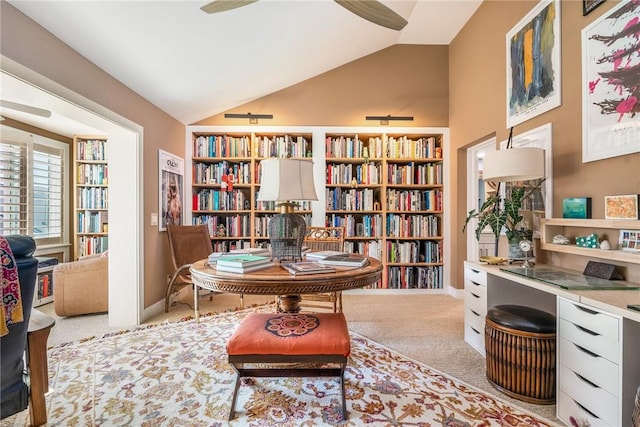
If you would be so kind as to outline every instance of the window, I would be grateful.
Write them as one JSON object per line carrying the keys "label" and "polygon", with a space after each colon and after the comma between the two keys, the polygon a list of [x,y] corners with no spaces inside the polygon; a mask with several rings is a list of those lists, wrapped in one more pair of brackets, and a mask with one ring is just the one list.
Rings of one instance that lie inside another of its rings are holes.
{"label": "window", "polygon": [[0,235],[23,234],[31,235],[39,245],[64,243],[68,220],[65,207],[66,193],[68,147],[65,143],[4,126],[0,126],[1,131],[0,146]]}

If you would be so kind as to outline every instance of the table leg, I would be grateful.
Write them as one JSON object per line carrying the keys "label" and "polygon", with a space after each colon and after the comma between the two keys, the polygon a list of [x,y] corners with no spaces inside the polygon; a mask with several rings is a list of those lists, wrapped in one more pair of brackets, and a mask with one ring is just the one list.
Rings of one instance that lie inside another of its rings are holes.
{"label": "table leg", "polygon": [[47,350],[47,342],[51,327],[28,333],[27,340],[28,362],[29,366],[30,378],[29,411],[32,425],[39,426],[47,423],[47,418],[45,394],[48,392],[48,373]]}
{"label": "table leg", "polygon": [[300,295],[279,295],[280,307],[280,311],[287,313],[298,313],[300,310],[299,304],[301,300]]}
{"label": "table leg", "polygon": [[199,295],[198,286],[194,282],[193,286],[194,298],[194,303],[195,319],[198,324],[199,322]]}

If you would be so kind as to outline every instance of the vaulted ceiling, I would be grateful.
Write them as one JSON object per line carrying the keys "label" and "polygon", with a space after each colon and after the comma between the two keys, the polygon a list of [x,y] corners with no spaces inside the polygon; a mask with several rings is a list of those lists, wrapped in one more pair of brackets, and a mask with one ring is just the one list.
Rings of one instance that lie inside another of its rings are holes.
{"label": "vaulted ceiling", "polygon": [[409,23],[400,31],[385,28],[358,17],[332,0],[261,0],[243,7],[216,14],[207,14],[200,9],[208,0],[194,1],[38,1],[8,0],[9,3],[128,87],[184,124],[190,124],[303,81],[395,44],[449,44],[483,0],[383,0],[384,4],[406,19]]}

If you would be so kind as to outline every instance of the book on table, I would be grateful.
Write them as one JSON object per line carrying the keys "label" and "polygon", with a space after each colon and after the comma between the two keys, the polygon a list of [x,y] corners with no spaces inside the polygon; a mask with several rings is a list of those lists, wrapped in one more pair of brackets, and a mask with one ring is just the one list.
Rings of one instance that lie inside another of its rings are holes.
{"label": "book on table", "polygon": [[284,262],[280,264],[282,268],[286,269],[290,273],[294,275],[319,274],[335,272],[335,268],[330,266],[321,264],[317,262],[309,261],[303,261],[301,262]]}
{"label": "book on table", "polygon": [[349,254],[349,253],[344,251],[330,250],[323,250],[321,251],[315,251],[307,252],[306,255],[307,258],[317,260],[324,259],[330,256],[341,256],[339,255],[345,256]]}
{"label": "book on table", "polygon": [[348,254],[346,255],[335,255],[331,256],[318,260],[318,263],[326,265],[347,266],[361,267],[367,265],[368,261],[367,257],[361,255],[355,254]]}
{"label": "book on table", "polygon": [[258,265],[267,263],[271,261],[271,257],[245,254],[238,254],[236,255],[230,255],[222,256],[218,258],[216,263],[218,266],[237,267],[244,267]]}
{"label": "book on table", "polygon": [[216,266],[216,270],[222,272],[242,273],[246,273],[260,270],[272,267],[276,263],[269,261],[265,263],[237,267],[222,265],[218,262]]}
{"label": "book on table", "polygon": [[229,254],[245,254],[250,255],[265,256],[270,257],[271,255],[269,249],[265,248],[244,248],[242,249],[234,249],[229,252]]}

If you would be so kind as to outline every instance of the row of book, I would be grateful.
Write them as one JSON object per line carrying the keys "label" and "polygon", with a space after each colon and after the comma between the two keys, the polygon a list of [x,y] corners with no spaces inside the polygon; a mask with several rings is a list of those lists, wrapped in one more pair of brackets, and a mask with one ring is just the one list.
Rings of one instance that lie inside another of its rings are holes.
{"label": "row of book", "polygon": [[411,266],[392,266],[388,268],[388,288],[395,289],[443,289],[443,266],[437,266],[415,267]]}
{"label": "row of book", "polygon": [[396,159],[419,159],[442,158],[442,152],[441,148],[436,146],[436,137],[425,137],[415,140],[405,136],[397,138],[393,137],[389,137],[387,143],[387,158]]}
{"label": "row of book", "polygon": [[386,218],[386,236],[391,237],[402,237],[406,238],[417,237],[441,237],[440,217],[432,215],[424,215],[388,214]]}
{"label": "row of book", "polygon": [[346,237],[369,237],[376,238],[382,236],[383,228],[382,215],[367,215],[357,216],[349,214],[350,215],[343,215],[331,214],[326,217],[326,224],[330,227],[344,227]]}
{"label": "row of book", "polygon": [[378,137],[369,137],[367,144],[361,140],[357,134],[352,137],[339,136],[335,137],[327,136],[325,140],[325,154],[327,159],[334,158],[375,158],[380,159],[384,155],[382,138]]}
{"label": "row of book", "polygon": [[79,256],[84,256],[102,253],[108,249],[108,236],[80,236],[78,239],[78,250]]}
{"label": "row of book", "polygon": [[443,185],[443,167],[442,163],[420,164],[416,165],[412,162],[406,165],[390,164],[387,165],[387,183],[394,185]]}
{"label": "row of book", "polygon": [[108,222],[108,211],[103,211],[96,212],[88,211],[81,211],[77,213],[77,233],[100,233],[107,232],[106,229]]}
{"label": "row of book", "polygon": [[387,261],[393,263],[442,263],[442,242],[427,241],[393,242],[387,241]]}
{"label": "row of book", "polygon": [[261,136],[257,138],[256,143],[257,157],[311,157],[311,145],[305,137],[301,136],[296,136],[284,135],[282,136]]}
{"label": "row of book", "polygon": [[82,185],[108,185],[108,166],[105,164],[79,164],[77,168],[77,184]]}
{"label": "row of book", "polygon": [[194,183],[199,184],[223,184],[223,178],[228,180],[231,174],[233,184],[251,184],[250,171],[251,173],[251,164],[247,162],[234,163],[223,161],[223,162],[211,164],[203,163],[195,163],[192,170]]}
{"label": "row of book", "polygon": [[226,135],[209,135],[207,136],[197,136],[193,141],[193,157],[217,157],[221,158],[228,157],[250,157],[251,153],[250,136],[242,136],[238,137]]}
{"label": "row of book", "polygon": [[443,208],[443,194],[441,190],[406,190],[388,189],[386,193],[386,198],[387,210],[394,211],[441,211]]}
{"label": "row of book", "polygon": [[344,246],[344,251],[351,253],[364,255],[380,260],[382,259],[382,243],[377,240],[372,240],[368,241],[345,241]]}
{"label": "row of book", "polygon": [[379,206],[379,200],[376,199],[374,195],[374,190],[369,188],[360,189],[348,188],[325,188],[325,201],[327,210],[342,210],[365,211],[369,211],[374,210],[376,205]]}
{"label": "row of book", "polygon": [[108,189],[105,187],[87,187],[83,188],[79,188],[77,192],[77,207],[81,209],[108,209]]}
{"label": "row of book", "polygon": [[53,287],[52,272],[47,272],[42,274],[38,274],[37,299],[41,299],[49,297],[53,295]]}
{"label": "row of book", "polygon": [[84,161],[107,161],[107,141],[99,139],[76,139],[76,150],[77,160]]}
{"label": "row of book", "polygon": [[237,189],[231,191],[227,191],[216,189],[205,188],[200,190],[192,196],[192,207],[194,211],[199,210],[217,211],[234,210],[249,210],[250,206],[249,196],[244,191]]}
{"label": "row of book", "polygon": [[250,216],[238,214],[238,215],[227,216],[209,215],[201,215],[193,217],[192,221],[192,225],[206,224],[208,228],[210,236],[216,237],[241,237],[250,236]]}
{"label": "row of book", "polygon": [[356,184],[367,185],[372,185],[381,184],[382,180],[382,174],[381,165],[377,163],[351,164],[345,164],[327,163],[327,184],[331,185],[352,184],[355,179]]}

